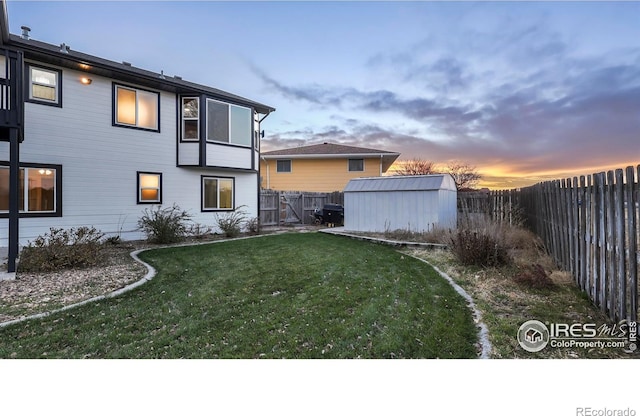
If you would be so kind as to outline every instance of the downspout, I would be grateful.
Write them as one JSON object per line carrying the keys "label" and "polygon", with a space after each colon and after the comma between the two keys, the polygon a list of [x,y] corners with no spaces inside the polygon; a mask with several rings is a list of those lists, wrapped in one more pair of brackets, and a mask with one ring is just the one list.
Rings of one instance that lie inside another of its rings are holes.
{"label": "downspout", "polygon": [[261,156],[261,159],[265,162],[266,170],[266,189],[271,189],[270,186],[270,168],[268,164],[268,162],[264,156]]}

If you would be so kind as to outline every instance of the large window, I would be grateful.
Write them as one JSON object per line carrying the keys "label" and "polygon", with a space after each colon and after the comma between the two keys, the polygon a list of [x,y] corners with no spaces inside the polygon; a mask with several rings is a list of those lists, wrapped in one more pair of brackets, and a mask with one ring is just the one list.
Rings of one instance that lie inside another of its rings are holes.
{"label": "large window", "polygon": [[251,144],[252,119],[251,114],[251,109],[208,99],[207,102],[207,140],[227,143],[249,147]]}
{"label": "large window", "polygon": [[234,210],[234,178],[212,177],[202,176],[202,211],[223,210]]}
{"label": "large window", "polygon": [[31,102],[60,106],[62,101],[61,96],[61,71],[31,65],[27,65],[28,83],[28,100]]}
{"label": "large window", "polygon": [[[23,214],[34,216],[61,216],[61,197],[60,193],[61,181],[61,167],[58,165],[30,165],[30,167],[21,167],[19,170],[20,179],[19,200],[19,211]],[[9,167],[4,165],[0,167],[0,215],[7,216],[9,209]]]}
{"label": "large window", "polygon": [[182,141],[199,141],[199,99],[196,97],[184,97],[182,100]]}
{"label": "large window", "polygon": [[364,159],[349,159],[348,162],[348,171],[351,172],[360,172],[364,171]]}
{"label": "large window", "polygon": [[276,172],[279,173],[290,173],[292,170],[292,161],[290,160],[277,160],[276,165]]}
{"label": "large window", "polygon": [[138,204],[151,203],[162,203],[161,193],[162,183],[162,173],[137,172],[137,183],[138,193],[137,202]]}
{"label": "large window", "polygon": [[139,128],[150,130],[159,131],[159,93],[132,88],[114,84],[114,125]]}

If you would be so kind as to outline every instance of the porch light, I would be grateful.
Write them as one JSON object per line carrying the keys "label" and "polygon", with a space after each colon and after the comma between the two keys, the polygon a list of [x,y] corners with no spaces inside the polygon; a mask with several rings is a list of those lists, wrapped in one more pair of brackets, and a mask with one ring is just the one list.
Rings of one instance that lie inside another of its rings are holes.
{"label": "porch light", "polygon": [[92,83],[92,79],[91,79],[87,77],[81,77],[80,80],[81,83],[85,85],[88,85]]}

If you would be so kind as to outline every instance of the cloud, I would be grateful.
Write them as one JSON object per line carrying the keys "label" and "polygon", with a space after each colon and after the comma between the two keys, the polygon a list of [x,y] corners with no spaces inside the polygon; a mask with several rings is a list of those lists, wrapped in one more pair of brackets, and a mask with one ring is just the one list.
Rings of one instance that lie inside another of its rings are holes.
{"label": "cloud", "polygon": [[327,111],[333,124],[320,127],[311,125],[301,134],[291,131],[280,131],[273,139],[273,144],[334,142],[401,152],[401,160],[418,157],[440,163],[455,159],[463,160],[482,168],[499,170],[513,177],[525,175],[546,179],[545,171],[559,174],[626,164],[637,164],[640,160],[639,136],[640,132],[640,49],[610,50],[605,55],[573,56],[570,45],[558,34],[549,32],[542,24],[533,24],[525,28],[508,28],[500,34],[478,34],[466,45],[457,37],[446,46],[456,43],[459,49],[441,50],[425,57],[419,53],[436,40],[429,39],[412,54],[409,50],[375,54],[364,64],[367,71],[385,71],[395,66],[398,81],[373,90],[326,85],[290,86],[262,74],[265,83],[286,98]]}

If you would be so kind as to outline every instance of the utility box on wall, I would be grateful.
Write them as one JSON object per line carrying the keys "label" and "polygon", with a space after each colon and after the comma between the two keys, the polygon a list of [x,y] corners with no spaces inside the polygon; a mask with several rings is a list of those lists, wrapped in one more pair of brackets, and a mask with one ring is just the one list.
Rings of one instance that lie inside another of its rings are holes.
{"label": "utility box on wall", "polygon": [[346,231],[377,232],[400,230],[407,230],[413,232],[427,232],[435,227],[446,228],[455,228],[457,221],[457,192],[454,180],[449,174],[439,174],[435,175],[403,176],[377,177],[352,179],[346,186],[344,190],[344,226]]}

